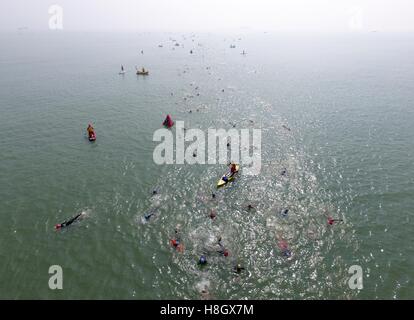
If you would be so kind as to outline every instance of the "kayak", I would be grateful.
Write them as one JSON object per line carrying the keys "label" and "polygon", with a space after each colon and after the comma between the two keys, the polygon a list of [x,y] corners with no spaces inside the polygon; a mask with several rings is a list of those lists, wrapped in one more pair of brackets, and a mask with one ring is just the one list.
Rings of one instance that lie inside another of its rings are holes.
{"label": "kayak", "polygon": [[141,71],[137,71],[136,74],[139,75],[147,75],[150,73],[147,71],[143,71],[145,72]]}
{"label": "kayak", "polygon": [[96,139],[96,134],[94,133],[90,136],[89,137],[89,141],[95,141]]}
{"label": "kayak", "polygon": [[125,74],[125,71],[120,71],[119,74],[121,75]]}
{"label": "kayak", "polygon": [[[238,173],[239,169],[240,166],[237,163],[236,168],[236,172],[233,174],[232,175],[230,171],[228,172],[218,181],[217,186],[218,187],[220,187],[228,183],[228,182],[233,180],[235,175]],[[225,179],[226,178],[228,179]]]}

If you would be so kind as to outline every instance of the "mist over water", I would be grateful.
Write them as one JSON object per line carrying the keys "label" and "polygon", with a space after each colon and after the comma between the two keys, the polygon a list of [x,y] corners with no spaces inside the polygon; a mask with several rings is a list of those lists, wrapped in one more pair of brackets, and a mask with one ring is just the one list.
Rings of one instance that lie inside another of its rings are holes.
{"label": "mist over water", "polygon": [[[317,36],[262,33],[243,35],[196,33],[28,33],[22,34],[1,34],[2,44],[0,86],[0,217],[1,298],[38,298],[193,299],[206,298],[229,299],[323,299],[412,298],[414,294],[413,277],[414,254],[411,242],[414,169],[412,161],[414,154],[413,35],[407,34],[321,35]],[[168,113],[176,120],[184,120],[186,128],[258,129],[262,129],[261,172],[256,176],[243,175],[243,167],[234,182],[216,190],[217,181],[228,168],[224,165],[156,165],[153,161],[153,135]],[[58,292],[48,289],[49,265],[62,265],[64,275],[64,289]],[[364,273],[364,290],[350,290],[348,268],[360,264]],[[83,211],[87,212],[85,218],[59,233],[53,226]],[[185,249],[183,253],[175,252],[169,243],[178,225]],[[86,125],[93,122],[98,140],[93,145],[86,139]],[[280,244],[285,240],[293,254],[289,260],[282,255]],[[220,256],[217,240],[220,235],[229,257]],[[149,69],[149,77],[136,77],[134,67]],[[328,215],[345,221],[330,226],[326,223]],[[196,263],[203,253],[209,263],[202,268]],[[238,262],[246,269],[236,275],[232,269]],[[156,213],[147,222],[143,217],[148,211]],[[126,69],[125,75],[118,75],[121,63]],[[217,214],[214,220],[208,217],[212,209]],[[282,209],[289,209],[287,216],[280,213]]]}

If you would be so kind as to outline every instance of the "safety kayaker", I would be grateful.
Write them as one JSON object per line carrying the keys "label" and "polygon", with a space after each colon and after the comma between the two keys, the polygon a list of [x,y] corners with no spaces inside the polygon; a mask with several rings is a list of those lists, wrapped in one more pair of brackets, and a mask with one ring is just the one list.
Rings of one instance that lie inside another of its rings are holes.
{"label": "safety kayaker", "polygon": [[89,123],[87,129],[87,130],[89,137],[92,137],[94,134],[94,130],[93,126]]}
{"label": "safety kayaker", "polygon": [[235,163],[231,163],[230,168],[231,173],[232,175],[237,172],[237,168]]}

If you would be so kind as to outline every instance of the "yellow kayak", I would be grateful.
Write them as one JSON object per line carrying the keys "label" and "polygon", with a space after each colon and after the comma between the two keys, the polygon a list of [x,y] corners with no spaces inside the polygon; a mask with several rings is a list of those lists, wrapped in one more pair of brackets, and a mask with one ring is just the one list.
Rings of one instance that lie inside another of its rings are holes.
{"label": "yellow kayak", "polygon": [[230,171],[228,172],[218,181],[217,186],[218,187],[220,187],[228,183],[228,182],[233,180],[235,175],[238,173],[240,167],[237,163],[236,166],[236,172],[233,174],[232,175]]}
{"label": "yellow kayak", "polygon": [[147,71],[137,71],[136,74],[139,75],[147,75],[150,73]]}

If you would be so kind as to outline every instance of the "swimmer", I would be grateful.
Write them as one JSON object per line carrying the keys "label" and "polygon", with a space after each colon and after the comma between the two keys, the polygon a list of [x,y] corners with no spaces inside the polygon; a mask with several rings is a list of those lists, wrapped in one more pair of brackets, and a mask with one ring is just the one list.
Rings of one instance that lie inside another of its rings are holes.
{"label": "swimmer", "polygon": [[155,211],[151,211],[153,212],[146,213],[144,216],[145,220],[147,221],[153,216],[155,216]]}
{"label": "swimmer", "polygon": [[287,170],[285,167],[281,172],[280,174],[283,176],[286,175],[287,171]]}
{"label": "swimmer", "polygon": [[201,255],[198,262],[199,265],[205,265],[207,264],[207,260],[205,255]]}
{"label": "swimmer", "polygon": [[288,215],[289,209],[282,209],[280,213],[283,217],[286,217]]}
{"label": "swimmer", "polygon": [[292,252],[288,249],[284,249],[283,251],[282,249],[282,255],[285,257],[290,258],[292,256]]}
{"label": "swimmer", "polygon": [[243,269],[244,271],[244,267],[243,267],[239,264],[237,264],[237,265],[233,267],[233,271],[239,274],[240,274]]}
{"label": "swimmer", "polygon": [[328,225],[332,225],[336,222],[341,222],[344,220],[342,219],[333,219],[332,217],[328,217],[327,221]]}
{"label": "swimmer", "polygon": [[251,210],[255,208],[250,204],[247,205],[247,210]]}
{"label": "swimmer", "polygon": [[175,237],[172,239],[170,241],[171,246],[175,248],[177,251],[182,252],[183,252],[184,248],[183,244],[181,242],[181,238],[179,234],[178,225],[177,228],[175,230]]}
{"label": "swimmer", "polygon": [[226,257],[230,254],[229,253],[227,249],[226,250],[222,243],[222,239],[220,236],[218,240],[218,245],[219,245],[221,249],[222,250],[216,251]]}
{"label": "swimmer", "polygon": [[55,225],[55,229],[57,230],[61,229],[70,225],[74,222],[78,220],[82,216],[86,213],[85,212],[81,212],[81,213],[72,218],[71,219],[61,223],[62,224],[59,224]]}
{"label": "swimmer", "polygon": [[278,242],[278,246],[281,251],[281,253],[284,257],[289,258],[291,258],[293,254],[291,250],[289,248],[287,241],[283,239],[279,234],[277,237]]}
{"label": "swimmer", "polygon": [[214,209],[212,209],[209,215],[210,219],[214,220],[216,217],[216,213]]}

